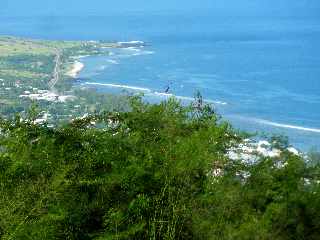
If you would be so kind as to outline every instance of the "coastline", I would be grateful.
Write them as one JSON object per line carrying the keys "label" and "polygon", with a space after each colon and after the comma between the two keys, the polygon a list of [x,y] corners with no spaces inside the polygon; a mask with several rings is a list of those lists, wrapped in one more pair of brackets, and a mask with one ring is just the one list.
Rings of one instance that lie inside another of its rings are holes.
{"label": "coastline", "polygon": [[[75,60],[72,64],[71,69],[68,71],[67,71],[66,75],[72,78],[76,78],[83,69],[85,66],[85,64],[84,63],[80,61],[80,59],[91,56],[91,55],[87,54],[89,55],[83,55],[70,57]],[[116,45],[113,46],[101,47],[101,49],[108,48],[117,48],[115,47],[122,48],[126,48],[128,49],[136,47],[143,47],[145,46],[145,42],[141,41],[130,41],[128,42],[117,42]],[[149,55],[152,52],[148,52]]]}
{"label": "coastline", "polygon": [[[275,134],[284,135],[289,137],[291,143],[294,143],[293,146],[300,151],[307,151],[309,147],[305,142],[312,142],[311,146],[318,146],[316,141],[313,140],[314,137],[309,135],[319,133],[319,129],[310,127],[306,127],[298,125],[291,125],[284,122],[284,123],[273,122],[261,119],[250,119],[254,124],[251,123],[252,128],[259,129],[272,128],[271,132]],[[166,99],[173,97],[183,101],[192,101],[195,99],[191,96],[178,96],[173,94],[169,94],[154,90],[150,89],[142,84],[132,84],[128,84],[128,85],[115,82],[81,82],[82,85],[87,85],[91,86],[95,84],[98,89],[105,88],[120,89],[131,90],[135,92],[143,92],[145,97],[156,98],[161,100]],[[68,72],[68,76],[76,79],[85,66],[83,63],[81,63],[83,57],[87,57],[91,55],[87,55],[85,56],[73,56],[71,60],[75,62],[69,66],[73,68]],[[134,44],[136,42],[120,43],[122,49],[129,49],[125,53],[132,56],[136,56],[136,52],[130,44]],[[232,104],[220,100],[205,99],[204,102],[214,104],[220,107],[225,107]],[[224,118],[230,121],[233,125],[237,125],[232,119]],[[112,60],[108,60],[110,64],[117,64]],[[145,49],[138,48],[138,50],[145,52]],[[263,150],[264,154],[266,155],[267,150]],[[255,132],[251,128],[250,132]],[[89,59],[88,63],[91,67],[91,64],[89,64],[90,60]],[[269,153],[272,154],[276,155],[276,153]],[[140,53],[139,53],[139,55],[145,55]],[[111,90],[112,92],[118,90]],[[245,121],[249,121],[246,118]],[[299,140],[302,138],[303,136],[303,140]],[[262,132],[265,130],[261,130]],[[115,53],[119,54],[118,52]]]}
{"label": "coastline", "polygon": [[84,63],[81,62],[77,60],[78,61],[75,61],[72,65],[72,66],[71,70],[68,71],[66,75],[73,78],[76,78],[81,71],[82,71],[85,66]]}

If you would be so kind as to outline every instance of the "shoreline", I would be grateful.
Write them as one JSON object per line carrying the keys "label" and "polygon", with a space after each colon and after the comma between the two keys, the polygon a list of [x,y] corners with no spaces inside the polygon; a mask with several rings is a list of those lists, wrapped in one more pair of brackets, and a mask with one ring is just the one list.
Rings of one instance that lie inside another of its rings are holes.
{"label": "shoreline", "polygon": [[[73,62],[70,70],[68,71],[67,71],[66,75],[72,78],[77,78],[80,72],[82,71],[85,66],[85,64],[81,62],[80,63],[80,59],[92,56],[93,55],[81,55],[79,56],[72,56],[71,59],[74,59],[74,62]],[[101,49],[106,48],[126,48],[128,49],[136,47],[143,47],[145,46],[145,42],[141,41],[131,41],[127,42],[117,42],[116,45],[113,46],[101,47]]]}
{"label": "shoreline", "polygon": [[84,63],[81,62],[77,60],[78,61],[75,61],[72,65],[72,66],[71,70],[68,71],[66,75],[73,78],[77,78],[77,77],[81,71],[82,71],[85,66]]}
{"label": "shoreline", "polygon": [[[256,130],[249,130],[252,132],[257,131],[262,132],[265,130],[260,130],[267,127],[275,129],[271,131],[275,134],[278,134],[288,136],[293,146],[301,151],[305,152],[308,148],[305,143],[305,139],[311,140],[314,147],[318,148],[317,143],[313,139],[313,137],[305,136],[304,138],[303,135],[310,134],[319,134],[319,129],[315,128],[296,125],[292,125],[288,124],[269,121],[262,119],[255,119],[254,124]],[[195,99],[193,97],[183,96],[177,96],[173,94],[169,94],[158,92],[143,86],[135,86],[113,83],[81,82],[80,81],[81,85],[85,85],[89,86],[96,85],[97,89],[101,90],[104,86],[106,88],[131,90],[134,91],[142,91],[146,97],[165,99],[172,97],[174,97],[179,100],[186,101],[192,101]],[[88,56],[74,56],[73,59],[75,61],[72,66],[74,68],[67,74],[73,78],[77,78],[78,74],[81,72],[84,67],[84,64],[80,62],[82,57],[89,57]],[[223,107],[229,105],[227,102],[208,99],[205,100],[206,103],[211,103],[220,107]],[[235,126],[236,125],[231,119],[225,118],[229,121]],[[122,47],[130,50],[132,48],[127,46]],[[298,136],[302,136],[303,140],[302,142]],[[297,131],[301,132],[301,134],[296,132]],[[291,132],[292,129],[294,132]]]}

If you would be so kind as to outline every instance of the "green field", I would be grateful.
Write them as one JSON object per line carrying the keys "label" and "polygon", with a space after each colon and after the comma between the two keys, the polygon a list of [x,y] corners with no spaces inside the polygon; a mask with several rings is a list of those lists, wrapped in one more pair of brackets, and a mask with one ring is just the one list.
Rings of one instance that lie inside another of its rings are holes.
{"label": "green field", "polygon": [[85,55],[102,54],[103,52],[101,47],[106,46],[111,47],[116,45],[114,44],[103,44],[96,42],[74,41],[54,41],[32,40],[10,37],[0,37],[0,78],[11,80],[23,80],[32,78],[49,80],[52,73],[53,75],[55,64],[55,59],[58,54],[61,54],[61,64],[63,65],[61,69],[68,69],[65,65],[69,63],[71,56]]}
{"label": "green field", "polygon": [[[61,115],[55,116],[55,119],[63,119],[77,111],[79,115],[84,113],[78,109],[89,109],[96,110],[98,105],[96,106],[89,104],[100,101],[92,101],[88,99],[102,98],[93,92],[73,90],[73,78],[68,75],[77,57],[87,55],[101,55],[108,54],[106,48],[119,47],[117,44],[113,43],[90,41],[59,41],[35,40],[6,36],[0,36],[0,99],[2,99],[0,105],[0,117],[7,117],[13,116],[17,113],[25,113],[33,103],[41,106],[44,111],[50,111],[53,115],[59,112]],[[57,98],[66,94],[75,96],[73,97],[79,101],[77,103],[63,102],[65,103],[57,102],[39,95],[39,90],[40,92],[47,91],[54,92]],[[38,100],[30,99],[26,95],[38,94]],[[72,105],[80,105],[82,107],[73,108]],[[84,94],[87,97],[83,98]]]}

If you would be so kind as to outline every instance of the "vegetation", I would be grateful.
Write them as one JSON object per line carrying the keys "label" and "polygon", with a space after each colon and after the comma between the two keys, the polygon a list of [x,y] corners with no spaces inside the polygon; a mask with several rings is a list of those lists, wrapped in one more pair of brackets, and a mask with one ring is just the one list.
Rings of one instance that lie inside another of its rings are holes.
{"label": "vegetation", "polygon": [[[220,239],[320,239],[320,167],[318,157],[314,152],[312,164],[301,157],[292,154],[283,147],[281,156],[276,158],[258,157],[254,162],[248,163],[241,160],[229,160],[228,151],[243,140],[242,134],[237,132],[227,123],[220,120],[211,107],[198,104],[184,107],[174,100],[153,105],[142,103],[139,98],[131,98],[129,111],[113,111],[78,119],[62,127],[50,128],[45,125],[36,125],[32,122],[38,117],[34,110],[26,121],[17,117],[14,121],[2,120],[0,124],[1,133],[0,144],[0,239],[6,240],[13,239],[78,239]],[[281,147],[286,144],[276,144]]]}
{"label": "vegetation", "polygon": [[[30,95],[34,94],[38,95],[45,91],[55,94],[57,97],[66,94],[71,95],[80,103],[72,104],[69,102],[64,105],[64,113],[51,121],[56,123],[56,119],[65,120],[67,116],[73,115],[74,105],[80,105],[81,110],[92,107],[79,99],[86,95],[91,98],[99,99],[101,95],[76,88],[74,90],[74,79],[67,75],[77,57],[87,55],[108,54],[106,48],[115,47],[121,47],[114,43],[99,42],[93,41],[55,41],[33,40],[11,37],[0,37],[0,115],[11,119],[16,113],[25,112],[33,103],[32,99]],[[54,98],[49,100],[45,98],[38,97],[36,100],[45,110],[52,109],[47,113],[53,116],[53,113],[58,112],[61,107],[61,101],[56,101]]]}

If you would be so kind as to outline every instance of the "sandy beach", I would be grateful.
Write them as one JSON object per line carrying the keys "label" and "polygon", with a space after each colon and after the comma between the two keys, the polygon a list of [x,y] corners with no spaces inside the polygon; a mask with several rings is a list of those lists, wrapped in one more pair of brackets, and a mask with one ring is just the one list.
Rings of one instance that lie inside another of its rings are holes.
{"label": "sandy beach", "polygon": [[72,69],[66,74],[69,76],[73,78],[76,78],[77,76],[84,67],[84,64],[82,62],[76,61],[75,61],[72,66]]}

